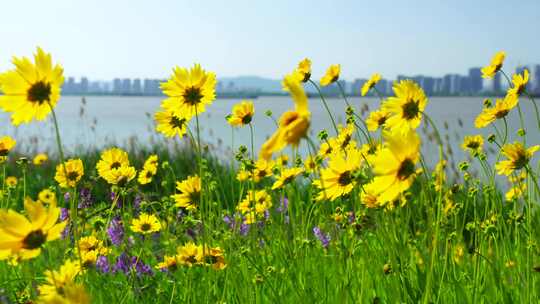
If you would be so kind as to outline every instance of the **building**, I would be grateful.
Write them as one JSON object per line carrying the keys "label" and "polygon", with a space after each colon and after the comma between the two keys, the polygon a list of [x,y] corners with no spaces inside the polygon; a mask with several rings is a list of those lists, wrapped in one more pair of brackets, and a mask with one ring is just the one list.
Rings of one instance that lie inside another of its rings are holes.
{"label": "building", "polygon": [[135,79],[134,78],[133,83],[131,93],[136,95],[140,95],[142,92],[142,90],[141,79],[137,79],[139,78]]}
{"label": "building", "polygon": [[125,95],[131,94],[131,88],[132,90],[131,83],[131,79],[127,78],[123,79],[122,80],[121,86],[121,90],[120,94]]}
{"label": "building", "polygon": [[482,77],[481,68],[475,67],[469,69],[469,74],[470,92],[473,94],[477,94],[481,92],[483,88],[483,81]]}
{"label": "building", "polygon": [[121,94],[122,90],[122,83],[121,79],[117,78],[116,77],[113,81],[113,86],[112,93],[117,95]]}
{"label": "building", "polygon": [[367,82],[367,79],[356,79],[351,83],[350,87],[350,91],[349,93],[354,96],[362,95],[361,94],[361,89],[364,83]]}
{"label": "building", "polygon": [[535,94],[540,95],[540,64],[536,65],[535,66],[533,74],[533,78],[532,80],[534,84],[534,86],[533,90]]}
{"label": "building", "polygon": [[502,92],[501,75],[501,73],[496,73],[492,80],[492,89],[491,91],[496,94],[498,94]]}

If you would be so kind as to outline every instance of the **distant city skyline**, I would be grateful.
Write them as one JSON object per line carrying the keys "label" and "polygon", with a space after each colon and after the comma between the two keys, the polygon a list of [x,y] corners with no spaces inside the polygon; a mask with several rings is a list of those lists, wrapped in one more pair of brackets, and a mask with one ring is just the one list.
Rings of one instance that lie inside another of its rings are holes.
{"label": "distant city skyline", "polygon": [[2,25],[0,29],[3,45],[0,49],[0,70],[11,69],[10,56],[30,56],[38,45],[53,54],[53,58],[64,66],[66,75],[81,76],[104,80],[122,77],[167,78],[175,65],[190,66],[197,61],[220,77],[255,75],[277,79],[292,70],[301,59],[307,57],[313,60],[313,76],[318,79],[330,64],[338,63],[342,65],[342,78],[351,81],[358,77],[367,77],[376,71],[389,79],[395,79],[398,74],[442,76],[446,73],[465,73],[468,67],[486,65],[497,50],[507,51],[505,69],[513,71],[519,65],[540,62],[540,41],[537,37],[540,26],[540,1],[467,0],[445,1],[359,1],[347,0],[325,1],[250,1],[246,0],[230,1],[134,0],[96,1],[64,0],[47,1],[33,0],[19,0],[3,2]]}
{"label": "distant city skyline", "polygon": [[[508,86],[506,79],[502,79],[501,73],[497,73],[493,79],[483,79],[480,67],[471,67],[466,74],[446,74],[442,77],[435,77],[427,75],[399,75],[394,79],[380,79],[375,88],[384,95],[392,95],[392,82],[407,79],[413,80],[420,85],[428,96],[445,95],[451,96],[456,95],[468,96],[472,95],[501,94]],[[107,81],[95,81],[83,76],[79,81],[74,77],[67,77],[63,87],[63,93],[69,95],[98,94],[156,96],[162,94],[159,84],[167,79],[140,78],[117,78]],[[240,77],[232,77],[218,78],[216,89],[217,95],[224,95],[235,96],[239,95],[256,96],[272,94],[284,94],[279,79],[272,79],[253,76],[244,76]],[[540,64],[517,66],[515,73],[523,73],[526,68],[530,74],[530,78],[527,88],[533,94],[540,95]],[[363,84],[369,79],[357,77],[354,81],[338,80],[345,89],[346,94],[353,95],[359,95]],[[335,85],[321,88],[324,94],[331,95],[340,95],[339,88]],[[314,87],[307,85],[306,90],[310,93],[317,93]],[[512,74],[508,70],[510,78]],[[374,95],[375,91],[370,93]]]}

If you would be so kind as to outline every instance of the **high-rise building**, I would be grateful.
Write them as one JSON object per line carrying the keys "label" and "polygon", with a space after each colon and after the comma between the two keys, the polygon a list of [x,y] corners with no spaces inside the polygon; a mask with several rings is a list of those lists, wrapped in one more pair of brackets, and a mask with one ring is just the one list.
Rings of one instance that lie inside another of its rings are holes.
{"label": "high-rise building", "polygon": [[470,93],[476,94],[482,91],[483,85],[482,77],[481,68],[475,67],[469,69]]}
{"label": "high-rise building", "polygon": [[134,78],[133,83],[131,93],[137,95],[141,94],[142,92],[142,90],[141,79],[137,79],[139,78],[135,79]]}
{"label": "high-rise building", "polygon": [[423,78],[422,87],[427,95],[430,96],[434,95],[435,79],[432,77],[425,77]]}
{"label": "high-rise building", "polygon": [[540,95],[540,64],[539,64],[535,66],[533,76],[534,76],[532,80],[535,85],[533,89],[535,94],[536,94]]}
{"label": "high-rise building", "polygon": [[352,83],[350,87],[350,91],[349,93],[354,96],[357,96],[361,94],[361,89],[363,85],[367,80],[368,79],[355,79]]}
{"label": "high-rise building", "polygon": [[126,78],[122,80],[121,91],[120,93],[123,94],[131,94],[131,79],[127,78]]}
{"label": "high-rise building", "polygon": [[88,78],[86,77],[82,77],[80,83],[79,93],[84,94],[88,93],[89,83]]}
{"label": "high-rise building", "polygon": [[452,75],[448,74],[443,76],[442,81],[440,94],[443,95],[449,95],[451,91],[452,85]]}
{"label": "high-rise building", "polygon": [[122,93],[122,83],[121,79],[117,78],[116,77],[113,81],[113,88],[112,92],[115,94],[119,94],[118,95]]}

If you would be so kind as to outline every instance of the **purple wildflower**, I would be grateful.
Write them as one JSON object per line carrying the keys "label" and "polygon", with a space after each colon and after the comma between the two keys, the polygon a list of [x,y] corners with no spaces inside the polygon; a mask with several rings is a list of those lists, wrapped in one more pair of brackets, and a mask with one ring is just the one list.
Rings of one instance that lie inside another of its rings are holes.
{"label": "purple wildflower", "polygon": [[124,230],[123,225],[119,217],[114,217],[116,218],[113,218],[107,230],[108,235],[111,241],[114,245],[119,246],[123,241],[124,234]]}
{"label": "purple wildflower", "polygon": [[64,200],[67,204],[70,200],[71,196],[69,192],[66,192],[64,195]]}
{"label": "purple wildflower", "polygon": [[80,192],[80,197],[78,207],[80,209],[82,209],[90,207],[94,202],[94,201],[91,194],[90,189],[86,188],[82,188]]}
{"label": "purple wildflower", "polygon": [[[69,220],[69,210],[66,208],[61,208],[60,218],[59,216],[60,221],[65,221]],[[67,238],[69,234],[70,228],[69,221],[68,223],[64,229],[61,234],[61,239],[65,239]]]}
{"label": "purple wildflower", "polygon": [[113,267],[113,271],[116,272],[122,272],[125,274],[127,274],[129,272],[130,268],[130,259],[128,255],[124,252],[117,258],[117,260],[114,266]]}
{"label": "purple wildflower", "polygon": [[105,273],[109,273],[111,269],[107,258],[106,256],[99,256],[97,259],[96,263],[96,267],[100,272]]}
{"label": "purple wildflower", "polygon": [[280,203],[280,204],[276,210],[281,213],[283,212],[287,212],[288,208],[288,206],[289,202],[287,197],[283,197],[283,198]]}
{"label": "purple wildflower", "polygon": [[243,223],[240,226],[240,231],[239,231],[242,236],[246,236],[248,234],[250,229],[250,225]]}
{"label": "purple wildflower", "polygon": [[139,213],[142,200],[142,196],[138,194],[135,197],[133,204],[134,214],[137,215]]}
{"label": "purple wildflower", "polygon": [[330,236],[327,232],[326,236],[317,225],[313,229],[313,231],[314,235],[318,238],[324,248],[328,248],[330,241]]}
{"label": "purple wildflower", "polygon": [[141,259],[136,257],[132,257],[131,260],[131,267],[134,268],[137,273],[137,275],[141,276],[142,275],[148,275],[152,276],[154,273],[152,269],[149,265],[144,264]]}

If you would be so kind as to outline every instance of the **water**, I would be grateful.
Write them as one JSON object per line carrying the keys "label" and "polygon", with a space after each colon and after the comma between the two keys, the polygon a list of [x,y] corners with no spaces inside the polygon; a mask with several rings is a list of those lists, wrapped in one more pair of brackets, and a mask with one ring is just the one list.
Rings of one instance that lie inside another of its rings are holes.
{"label": "water", "polygon": [[[151,145],[165,138],[154,131],[153,114],[158,110],[162,97],[138,97],[94,96],[86,97],[86,104],[82,104],[82,97],[67,96],[61,99],[56,109],[59,120],[62,138],[67,150],[73,152],[75,147],[84,148],[101,148],[114,145],[125,147],[135,142],[142,145]],[[466,158],[460,147],[464,135],[479,134],[487,135],[496,131],[492,128],[475,129],[474,120],[482,108],[482,97],[432,97],[429,101],[426,111],[438,126],[442,136],[448,138],[453,160],[457,163]],[[52,121],[48,120],[15,127],[10,124],[8,114],[1,112],[0,117],[1,135],[11,135],[17,139],[19,151],[55,151],[54,131]],[[233,105],[239,101],[235,99],[217,99],[201,117],[202,136],[219,155],[228,151],[233,143],[231,128],[226,122],[224,117],[230,112]],[[252,123],[255,131],[254,144],[257,150],[266,139],[275,129],[275,123],[263,113],[267,110],[271,110],[277,120],[284,111],[294,106],[289,97],[262,97],[254,100],[256,113]],[[333,131],[328,117],[320,100],[314,97],[309,100],[312,117],[311,137],[316,140],[317,133],[325,127],[332,136]],[[540,134],[537,130],[534,110],[530,101],[522,98],[521,104],[526,124],[528,145],[540,143]],[[344,100],[329,98],[328,102],[338,123],[344,121]],[[250,137],[249,128],[234,129],[234,146],[243,145],[250,146]],[[359,109],[366,104],[371,111],[379,106],[379,99],[353,97],[348,100]],[[515,133],[520,126],[518,113],[515,109],[508,117],[509,135],[510,140],[517,139]],[[435,142],[424,140],[423,152],[426,158],[432,160],[438,158],[438,151]],[[502,122],[498,122],[499,131],[504,130]],[[191,128],[195,128],[193,120]]]}

